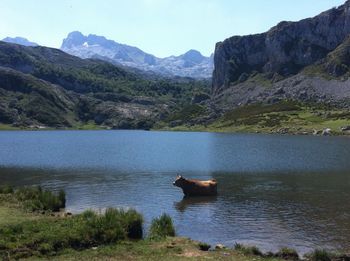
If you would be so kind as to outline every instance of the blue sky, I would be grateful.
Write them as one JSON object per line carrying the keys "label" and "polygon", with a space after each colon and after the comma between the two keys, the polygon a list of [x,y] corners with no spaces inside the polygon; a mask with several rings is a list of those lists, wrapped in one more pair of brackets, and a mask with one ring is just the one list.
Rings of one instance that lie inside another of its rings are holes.
{"label": "blue sky", "polygon": [[213,0],[75,0],[0,0],[0,15],[1,19],[0,32],[0,39],[9,36],[23,36],[42,45],[59,48],[63,40],[69,32],[78,30],[85,34],[91,33],[104,36],[115,41],[138,47],[145,51],[160,57],[182,54],[190,49],[196,49],[208,56],[214,51],[215,43],[234,35],[243,35],[264,32],[282,20],[295,21],[315,15],[330,8],[343,4],[346,0]]}

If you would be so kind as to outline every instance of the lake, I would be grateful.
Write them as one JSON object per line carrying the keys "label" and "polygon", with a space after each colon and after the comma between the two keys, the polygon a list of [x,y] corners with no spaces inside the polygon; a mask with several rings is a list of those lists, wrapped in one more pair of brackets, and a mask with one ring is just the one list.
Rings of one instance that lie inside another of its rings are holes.
{"label": "lake", "polygon": [[[175,223],[177,234],[214,244],[219,242],[232,247],[236,242],[255,245],[266,251],[270,250],[275,251],[281,247],[287,246],[297,249],[301,254],[317,248],[335,249],[350,252],[350,137],[320,137],[234,134],[132,131],[0,131],[0,183],[16,185],[39,185],[54,190],[65,188],[67,195],[67,210],[76,213],[89,209],[102,210],[107,207],[134,207],[144,215],[147,228],[152,218],[165,212],[171,215]],[[208,179],[215,178],[218,182],[218,197],[183,199],[182,191],[172,185],[177,173],[189,178]]]}

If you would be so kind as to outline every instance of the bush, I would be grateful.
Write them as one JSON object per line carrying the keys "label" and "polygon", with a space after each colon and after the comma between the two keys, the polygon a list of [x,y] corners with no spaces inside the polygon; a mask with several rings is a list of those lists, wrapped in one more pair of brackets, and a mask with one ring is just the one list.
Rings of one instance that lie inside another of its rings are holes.
{"label": "bush", "polygon": [[137,212],[136,210],[130,209],[127,211],[120,211],[121,216],[121,220],[122,220],[126,229],[127,237],[133,239],[141,239],[143,236],[143,219],[142,215]]}
{"label": "bush", "polygon": [[198,246],[201,251],[208,251],[210,248],[212,246],[206,243],[200,242],[199,241]]}
{"label": "bush", "polygon": [[284,247],[286,248],[281,248],[276,254],[276,256],[282,258],[282,259],[291,260],[299,260],[299,256],[296,250],[288,248]]}
{"label": "bush", "polygon": [[92,211],[87,211],[81,214],[80,217],[82,221],[85,225],[81,227],[81,234],[83,234],[88,244],[107,244],[115,242],[129,238],[132,239],[141,239],[143,235],[143,218],[141,214],[132,209],[125,211],[112,208],[108,208],[103,215],[98,215]]}
{"label": "bush", "polygon": [[13,187],[9,185],[2,185],[4,186],[0,186],[0,194],[12,194],[14,191]]}
{"label": "bush", "polygon": [[172,220],[170,216],[166,214],[164,214],[159,217],[154,219],[153,218],[151,225],[149,234],[149,238],[152,239],[161,239],[171,235],[171,237],[175,236],[175,229]]}
{"label": "bush", "polygon": [[65,207],[66,200],[64,191],[62,189],[57,195],[52,192],[47,190],[43,190],[40,186],[36,187],[27,187],[21,188],[15,191],[16,198],[21,202],[23,202],[24,207],[32,211],[51,211],[56,212]]}
{"label": "bush", "polygon": [[263,256],[263,253],[255,246],[245,246],[241,244],[237,243],[236,243],[234,247],[234,249],[243,253],[246,255],[250,255]]}
{"label": "bush", "polygon": [[142,239],[142,227],[143,219],[141,215],[134,210],[127,210],[127,211],[110,208],[101,215],[96,214],[94,211],[88,210],[79,215],[76,215],[70,218],[64,218],[44,219],[21,223],[16,225],[11,225],[0,228],[0,256],[4,253],[9,253],[12,259],[16,259],[38,254],[45,255],[51,255],[65,248],[82,249],[88,248],[95,246],[116,243],[122,240],[133,239]]}
{"label": "bush", "polygon": [[311,260],[316,261],[331,261],[331,254],[326,251],[327,250],[316,249],[315,251],[311,253],[310,258]]}

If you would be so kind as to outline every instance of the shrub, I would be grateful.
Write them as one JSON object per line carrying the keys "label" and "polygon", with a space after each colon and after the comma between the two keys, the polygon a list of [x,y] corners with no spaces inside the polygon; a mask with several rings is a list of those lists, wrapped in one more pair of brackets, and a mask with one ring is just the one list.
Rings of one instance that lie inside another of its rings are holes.
{"label": "shrub", "polygon": [[282,259],[291,260],[299,260],[299,256],[296,250],[284,247],[285,248],[281,248],[276,254],[276,256],[282,258]]}
{"label": "shrub", "polygon": [[250,255],[263,256],[263,253],[255,246],[245,246],[241,244],[237,243],[236,243],[234,247],[234,249],[243,253],[246,255]]}
{"label": "shrub", "polygon": [[2,185],[4,186],[0,186],[0,194],[12,194],[14,191],[13,187],[9,185]]}
{"label": "shrub", "polygon": [[99,244],[97,243],[107,244],[121,240],[126,238],[126,233],[125,229],[122,224],[119,210],[110,208],[106,210],[105,215],[96,215],[98,214],[92,215],[90,212],[82,216],[82,222],[86,224],[81,228],[81,233],[87,244]]}
{"label": "shrub", "polygon": [[143,218],[141,214],[132,209],[125,211],[112,208],[108,208],[103,215],[98,215],[94,212],[90,210],[85,212],[80,215],[81,222],[86,224],[80,227],[80,232],[86,240],[85,244],[107,244],[115,242],[129,238],[132,239],[141,239],[143,234]]}
{"label": "shrub", "polygon": [[121,220],[122,220],[126,229],[126,231],[128,238],[135,239],[141,239],[143,236],[143,219],[142,215],[137,212],[136,210],[130,209],[127,211],[122,211],[120,212],[121,216]]}
{"label": "shrub", "polygon": [[166,214],[162,214],[160,217],[153,219],[151,225],[149,233],[149,238],[152,239],[160,239],[164,238],[168,236],[175,236],[175,229],[172,220],[170,216]]}
{"label": "shrub", "polygon": [[21,188],[15,191],[16,198],[23,203],[24,207],[32,211],[51,211],[56,212],[65,207],[65,194],[63,190],[59,191],[58,195],[52,192],[47,190],[43,190],[40,186],[36,187],[27,187]]}
{"label": "shrub", "polygon": [[61,207],[64,208],[65,208],[66,204],[66,195],[64,190],[63,189],[59,190],[58,197],[58,198],[61,203]]}
{"label": "shrub", "polygon": [[203,242],[199,242],[198,246],[201,251],[208,251],[210,249],[211,245],[208,244]]}
{"label": "shrub", "polygon": [[[70,218],[53,218],[30,221],[14,225],[11,225],[0,228],[0,257],[2,253],[8,253],[12,259],[27,257],[33,255],[51,255],[65,248],[82,249],[88,248],[95,246],[116,243],[122,240],[130,239],[129,235],[132,235],[132,239],[143,237],[139,232],[142,228],[143,219],[141,215],[134,210],[127,210],[127,211],[110,208],[101,215],[96,214],[94,211],[88,210],[79,215],[76,215]],[[132,232],[130,231],[138,231],[138,234]]]}
{"label": "shrub", "polygon": [[315,251],[311,253],[310,258],[311,260],[316,261],[331,261],[331,254],[326,251],[327,250],[320,249],[316,249]]}

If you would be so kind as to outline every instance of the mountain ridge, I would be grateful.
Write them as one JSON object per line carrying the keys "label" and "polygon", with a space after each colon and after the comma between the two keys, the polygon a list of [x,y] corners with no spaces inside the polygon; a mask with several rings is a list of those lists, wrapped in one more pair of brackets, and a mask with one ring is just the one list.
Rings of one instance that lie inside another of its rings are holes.
{"label": "mountain ridge", "polygon": [[101,60],[85,59],[70,55],[58,49],[39,46],[29,47],[0,41],[0,123],[9,124],[16,127],[43,126],[58,128],[74,127],[86,125],[122,129],[134,128],[139,129],[150,129],[154,123],[186,103],[190,103],[194,93],[206,91],[207,83],[185,78],[178,78],[170,79],[157,76],[145,75]]}
{"label": "mountain ridge", "polygon": [[90,34],[86,36],[78,31],[75,31],[68,34],[67,38],[63,40],[61,48],[63,51],[82,58],[90,58],[95,56],[115,63],[137,68],[146,71],[152,71],[163,75],[199,78],[210,78],[213,70],[213,57],[206,57],[196,50],[190,50],[184,54],[177,56],[171,56],[163,58],[159,58],[151,54],[149,54],[136,47],[118,43],[101,36]]}
{"label": "mountain ridge", "polygon": [[29,46],[38,46],[38,44],[34,42],[29,41],[29,40],[23,37],[7,37],[1,40],[8,43],[20,44],[18,45]]}
{"label": "mountain ridge", "polygon": [[343,42],[350,33],[350,1],[346,1],[344,5],[326,11],[314,17],[301,20],[297,22],[281,22],[264,33],[254,35],[240,36],[234,36],[216,44],[214,60],[215,66],[213,74],[213,93],[217,94],[228,88],[232,85],[243,80],[253,73],[257,72],[270,74],[284,78],[295,75],[307,66],[311,65],[324,58],[339,45]]}

